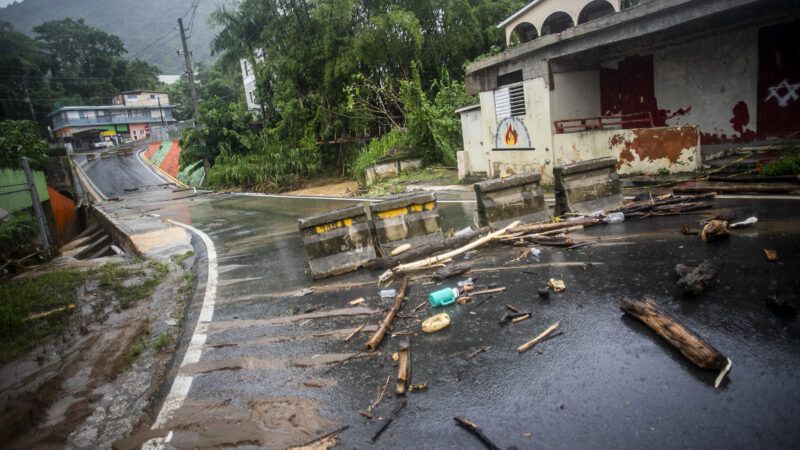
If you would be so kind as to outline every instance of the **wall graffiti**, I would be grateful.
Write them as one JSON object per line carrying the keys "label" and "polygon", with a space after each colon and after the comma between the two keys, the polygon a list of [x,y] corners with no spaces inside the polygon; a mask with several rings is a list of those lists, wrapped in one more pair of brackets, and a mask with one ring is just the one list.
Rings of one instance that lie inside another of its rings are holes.
{"label": "wall graffiti", "polygon": [[496,129],[495,144],[495,149],[516,149],[523,150],[531,148],[531,140],[527,128],[522,120],[517,117],[507,117],[500,121]]}
{"label": "wall graffiti", "polygon": [[767,102],[774,98],[780,107],[784,107],[788,106],[790,101],[798,100],[798,96],[797,91],[800,87],[800,83],[790,84],[786,78],[776,86],[772,86],[768,88],[769,96],[763,101]]}

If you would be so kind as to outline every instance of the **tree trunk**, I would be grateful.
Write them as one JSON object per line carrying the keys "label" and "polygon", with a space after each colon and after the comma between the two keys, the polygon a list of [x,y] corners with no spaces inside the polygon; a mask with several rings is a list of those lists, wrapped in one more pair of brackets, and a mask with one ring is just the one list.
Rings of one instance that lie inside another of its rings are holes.
{"label": "tree trunk", "polygon": [[650,299],[632,302],[623,301],[620,305],[621,310],[627,314],[641,321],[679,351],[689,360],[700,368],[708,370],[721,370],[725,368],[729,360],[720,352],[696,334],[678,322],[668,314],[658,310],[655,304]]}
{"label": "tree trunk", "polygon": [[379,346],[385,334],[388,330],[401,307],[404,299],[409,280],[408,277],[405,277],[399,290],[396,295],[395,302],[375,332],[366,343],[366,348],[373,351]]}

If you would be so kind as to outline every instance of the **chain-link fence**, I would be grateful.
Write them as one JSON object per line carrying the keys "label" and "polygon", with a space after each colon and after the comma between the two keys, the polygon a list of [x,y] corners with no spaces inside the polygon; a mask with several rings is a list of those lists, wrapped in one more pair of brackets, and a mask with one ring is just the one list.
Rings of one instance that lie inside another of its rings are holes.
{"label": "chain-link fence", "polygon": [[0,168],[0,271],[4,270],[9,263],[21,262],[25,259],[38,253],[40,249],[49,254],[52,252],[46,219],[41,203],[49,199],[45,177],[42,172],[30,170],[27,160],[23,160],[22,169]]}

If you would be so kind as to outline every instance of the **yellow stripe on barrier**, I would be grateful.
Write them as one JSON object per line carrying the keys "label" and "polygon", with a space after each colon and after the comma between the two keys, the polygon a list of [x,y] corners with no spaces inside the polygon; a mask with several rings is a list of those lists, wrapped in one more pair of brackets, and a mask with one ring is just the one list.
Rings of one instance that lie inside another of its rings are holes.
{"label": "yellow stripe on barrier", "polygon": [[343,227],[348,227],[352,226],[353,220],[348,218],[349,219],[345,219],[316,226],[315,229],[316,233],[319,234],[335,229]]}
{"label": "yellow stripe on barrier", "polygon": [[378,212],[376,214],[379,219],[387,219],[401,216],[407,214],[411,212],[421,212],[424,210],[429,211],[435,208],[435,202],[429,202],[424,204],[414,204],[407,207],[398,208],[390,210]]}

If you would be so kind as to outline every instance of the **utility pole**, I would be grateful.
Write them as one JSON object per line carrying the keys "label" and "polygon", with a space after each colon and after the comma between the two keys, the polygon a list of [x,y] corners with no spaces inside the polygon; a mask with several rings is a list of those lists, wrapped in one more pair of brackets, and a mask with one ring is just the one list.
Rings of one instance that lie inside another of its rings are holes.
{"label": "utility pole", "polygon": [[24,85],[25,95],[25,102],[28,104],[31,116],[34,123],[38,122],[37,121],[35,112],[33,104],[30,97],[30,90],[27,84],[27,82],[26,81]]}
{"label": "utility pole", "polygon": [[196,91],[193,71],[191,61],[191,56],[189,51],[184,28],[182,18],[179,18],[178,21],[184,56],[190,92],[194,115],[195,124],[197,124],[199,117],[198,100]]}
{"label": "utility pole", "polygon": [[[188,81],[193,109],[195,129],[199,127],[199,119],[200,117],[198,105],[198,100],[195,85],[190,53],[189,51],[184,28],[182,18],[178,18],[178,22],[186,68]],[[207,175],[210,169],[210,164],[206,156],[204,159],[204,167]],[[205,148],[205,144],[201,135],[201,145]]]}

